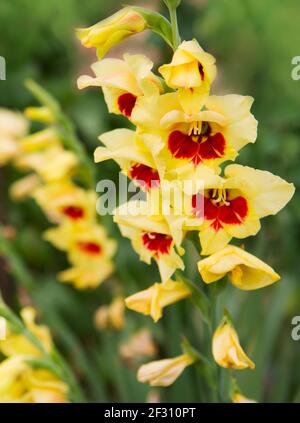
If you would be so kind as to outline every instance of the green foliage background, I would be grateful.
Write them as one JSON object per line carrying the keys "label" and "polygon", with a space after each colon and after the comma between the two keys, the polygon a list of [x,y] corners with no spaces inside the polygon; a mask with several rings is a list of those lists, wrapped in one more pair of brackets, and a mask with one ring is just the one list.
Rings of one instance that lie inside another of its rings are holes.
{"label": "green foliage background", "polygon": [[[186,301],[166,309],[164,320],[156,325],[146,318],[128,311],[126,329],[120,333],[95,331],[91,317],[97,307],[110,301],[114,281],[120,280],[126,295],[150,285],[158,279],[157,269],[141,264],[127,241],[121,238],[110,217],[104,218],[104,222],[119,242],[119,251],[116,260],[117,272],[111,281],[92,292],[78,292],[55,281],[55,272],[66,266],[65,257],[41,240],[41,230],[49,225],[31,200],[17,205],[8,200],[7,188],[18,176],[12,168],[1,169],[0,196],[0,215],[2,223],[9,223],[17,228],[16,247],[34,274],[37,282],[29,293],[56,337],[56,342],[72,364],[86,390],[90,401],[145,401],[149,388],[136,382],[135,368],[130,368],[118,358],[118,345],[139,327],[146,326],[150,328],[160,346],[160,357],[178,355],[181,336],[185,335],[201,350],[209,347],[203,337],[203,327],[200,316]],[[299,0],[210,0],[183,0],[179,12],[180,31],[184,39],[197,38],[202,46],[216,57],[219,73],[213,92],[252,95],[255,99],[253,111],[259,122],[258,141],[241,152],[237,162],[271,171],[294,183],[298,187],[300,183],[300,82],[291,79],[292,58],[300,54],[300,31],[299,27],[300,5]],[[24,80],[29,77],[35,79],[55,96],[75,123],[91,154],[98,143],[97,137],[101,132],[126,124],[125,120],[108,114],[101,96],[96,89],[79,92],[76,87],[76,79],[95,59],[93,52],[82,50],[74,36],[74,27],[92,24],[117,10],[122,5],[121,1],[81,0],[1,0],[0,13],[0,55],[5,57],[7,62],[7,81],[0,81],[0,106],[21,110],[34,101],[24,87]],[[299,252],[300,218],[299,192],[297,192],[290,204],[277,216],[264,219],[259,235],[245,242],[247,249],[266,261],[282,275],[282,281],[269,288],[255,292],[242,292],[229,286],[220,294],[219,316],[225,304],[233,315],[242,343],[257,365],[255,370],[236,372],[242,391],[248,396],[262,402],[300,402],[300,368],[298,364],[299,344],[291,339],[291,318],[300,314]],[[200,376],[195,369],[189,369],[171,388],[159,390],[162,399],[173,402],[205,401],[206,393]],[[2,261],[0,283],[6,299],[16,310],[28,292],[7,275]],[[171,53],[157,37],[149,34],[146,43],[161,61],[168,62]],[[195,268],[197,253],[187,240],[187,273],[197,283],[201,283]],[[116,178],[118,168],[112,162],[97,166],[98,177]],[[163,2],[144,1],[142,6],[155,5],[165,11]],[[135,53],[135,44],[125,44],[131,52]],[[226,372],[222,370],[220,375],[226,383]]]}

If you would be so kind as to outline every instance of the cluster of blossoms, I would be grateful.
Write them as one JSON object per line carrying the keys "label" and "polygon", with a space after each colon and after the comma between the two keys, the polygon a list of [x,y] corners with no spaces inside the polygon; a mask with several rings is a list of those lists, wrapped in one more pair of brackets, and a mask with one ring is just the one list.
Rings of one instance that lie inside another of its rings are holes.
{"label": "cluster of blossoms", "polygon": [[[46,231],[43,237],[60,250],[65,251],[71,264],[70,268],[57,275],[62,282],[71,283],[78,289],[92,288],[97,286],[113,272],[113,265],[111,259],[116,249],[116,243],[107,237],[104,227],[97,222],[96,207],[96,194],[91,190],[82,187],[77,183],[80,165],[76,154],[64,147],[61,136],[56,128],[55,117],[47,107],[31,108],[25,110],[25,117],[20,114],[5,110],[0,110],[0,165],[11,161],[15,167],[28,174],[13,184],[10,191],[13,199],[20,200],[28,196],[34,198],[46,215],[50,222],[57,226]],[[37,132],[29,134],[29,119],[45,123],[47,127]]]}
{"label": "cluster of blossoms", "polygon": [[52,372],[46,369],[35,366],[31,364],[52,353],[53,348],[53,344],[50,332],[46,326],[40,326],[35,323],[36,311],[30,307],[22,309],[21,314],[26,330],[33,338],[39,342],[41,347],[44,351],[42,351],[22,333],[17,333],[8,327],[8,332],[5,340],[0,340],[0,348],[1,354],[5,357],[0,364],[0,403],[63,403],[68,402],[68,397],[69,389],[67,384],[61,380]]}
{"label": "cluster of blossoms", "polygon": [[[171,62],[159,67],[160,78],[152,72],[153,63],[146,56],[125,54],[122,59],[102,58],[111,46],[133,34],[154,26],[147,25],[147,15],[138,8],[125,8],[111,17],[89,28],[79,30],[78,35],[85,47],[97,47],[99,61],[92,65],[93,76],[81,76],[77,82],[80,89],[90,86],[101,87],[109,112],[125,116],[135,129],[118,129],[102,134],[99,138],[103,145],[97,148],[94,155],[96,164],[112,158],[118,163],[122,171],[144,191],[146,198],[120,205],[114,212],[114,218],[123,236],[128,237],[141,260],[149,264],[153,259],[157,264],[162,281],[127,298],[126,303],[128,308],[150,316],[156,321],[160,320],[164,307],[192,295],[191,289],[181,280],[172,280],[175,271],[184,269],[183,256],[185,252],[182,243],[189,231],[198,232],[202,258],[197,264],[203,282],[209,284],[228,276],[233,285],[242,290],[253,290],[267,286],[279,280],[279,275],[268,265],[241,247],[229,244],[234,237],[240,240],[257,234],[260,229],[260,218],[278,213],[293,196],[294,186],[269,172],[227,162],[234,161],[243,147],[256,141],[258,123],[250,111],[253,101],[252,97],[233,94],[220,96],[210,94],[210,88],[216,76],[215,58],[203,50],[196,40],[185,41],[175,47]],[[229,317],[225,315],[212,340],[212,352],[217,363],[222,367],[238,369],[254,368],[254,364],[240,346],[238,336]],[[195,358],[185,353],[179,357],[152,362],[141,367],[138,373],[138,379],[153,386],[169,386]],[[167,196],[170,183],[174,193]]]}

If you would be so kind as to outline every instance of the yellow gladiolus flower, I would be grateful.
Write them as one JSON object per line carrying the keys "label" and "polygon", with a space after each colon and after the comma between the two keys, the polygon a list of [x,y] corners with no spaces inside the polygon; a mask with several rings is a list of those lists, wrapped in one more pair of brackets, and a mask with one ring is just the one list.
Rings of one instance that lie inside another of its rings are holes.
{"label": "yellow gladiolus flower", "polygon": [[26,362],[29,356],[18,355],[5,359],[0,365],[0,403],[63,403],[68,402],[67,393],[68,395],[68,386],[47,370],[30,368],[30,367]]}
{"label": "yellow gladiolus flower", "polygon": [[211,55],[203,50],[195,39],[194,40],[182,42],[174,53],[171,63],[161,66],[159,70],[169,87],[179,89],[179,98],[183,108],[188,113],[198,112],[201,108],[203,97],[209,92],[210,87],[216,76],[215,58]]}
{"label": "yellow gladiolus flower", "polygon": [[77,35],[83,46],[88,48],[97,47],[97,54],[100,60],[107,52],[110,48],[127,38],[146,29],[147,24],[144,18],[130,7],[125,7],[108,18],[101,21],[91,27],[79,29],[77,31]]}
{"label": "yellow gladiolus flower", "polygon": [[40,151],[18,157],[16,164],[19,168],[25,170],[29,169],[33,170],[44,179],[45,182],[55,182],[71,176],[74,172],[75,169],[78,164],[78,159],[74,153],[59,146],[48,147],[45,151]]}
{"label": "yellow gladiolus flower", "polygon": [[240,369],[244,369],[248,368],[255,369],[255,364],[251,360],[246,354],[239,343],[239,339],[237,333],[232,325],[229,321],[227,316],[224,316],[223,320],[219,326],[214,333],[212,343],[212,350],[214,358],[218,365],[225,368]]}
{"label": "yellow gladiolus flower", "polygon": [[64,220],[68,220],[74,223],[81,222],[82,220],[95,221],[97,195],[92,191],[85,190],[75,185],[70,180],[63,180],[44,185],[35,190],[32,197],[37,201],[38,205],[42,208],[50,220],[55,223],[61,222]]}
{"label": "yellow gladiolus flower", "polygon": [[81,89],[91,86],[103,87],[102,88],[109,112],[117,114],[122,114],[127,117],[130,118],[136,102],[139,97],[158,94],[162,91],[162,86],[160,80],[151,71],[153,64],[145,55],[134,55],[124,54],[123,60],[117,59],[107,59],[94,63],[91,67],[95,75],[95,78],[86,75],[82,76],[78,79],[78,87]]}
{"label": "yellow gladiolus flower", "polygon": [[130,309],[151,316],[156,323],[162,316],[162,309],[167,306],[190,296],[192,291],[182,282],[177,282],[170,280],[163,283],[156,283],[147,289],[134,294],[126,298],[125,301],[126,306]]}
{"label": "yellow gladiolus flower", "polygon": [[10,195],[13,200],[18,201],[22,200],[25,198],[32,196],[33,194],[42,183],[41,179],[38,175],[34,174],[30,174],[13,183],[10,187]]}
{"label": "yellow gladiolus flower", "polygon": [[257,135],[257,122],[250,110],[253,101],[252,97],[233,95],[207,97],[203,103],[204,108],[196,113],[186,113],[179,103],[177,93],[169,93],[163,95],[139,98],[136,103],[131,119],[137,127],[139,134],[143,134],[142,141],[152,154],[161,175],[163,171],[174,171],[178,174],[183,169],[186,174],[188,169],[190,174],[189,179],[193,178],[193,174],[200,168],[210,167],[219,173],[218,166],[225,161],[235,159],[240,149],[249,143],[254,143]]}
{"label": "yellow gladiolus flower", "polygon": [[51,128],[47,128],[42,130],[24,137],[20,141],[20,145],[21,153],[24,154],[33,153],[39,151],[44,150],[52,146],[60,146],[61,142],[55,130]]}
{"label": "yellow gladiolus flower", "polygon": [[147,364],[141,366],[138,371],[137,376],[138,381],[144,383],[148,383],[152,386],[160,386],[164,387],[169,386],[175,382],[176,380],[182,373],[186,367],[194,363],[194,359],[187,354],[183,354],[175,358],[165,359],[151,362]]}
{"label": "yellow gladiolus flower", "polygon": [[153,339],[149,330],[145,328],[140,330],[136,333],[132,335],[126,343],[121,344],[119,351],[122,358],[128,360],[137,359],[143,357],[154,357],[157,353],[157,347]]}
{"label": "yellow gladiolus flower", "polygon": [[269,172],[255,169],[245,166],[233,164],[225,168],[224,177],[205,183],[204,197],[202,193],[196,194],[192,197],[191,204],[195,216],[200,216],[204,218],[204,223],[199,227],[200,231],[199,235],[202,248],[202,254],[207,255],[211,254],[225,247],[230,241],[234,237],[242,239],[255,234],[260,230],[260,219],[266,216],[278,213],[287,203],[292,197],[295,190],[294,185]]}
{"label": "yellow gladiolus flower", "polygon": [[19,152],[19,139],[25,136],[28,130],[28,122],[20,113],[16,113],[6,109],[0,108],[0,165],[4,165],[11,160],[17,156]]}
{"label": "yellow gladiolus flower", "polygon": [[44,234],[44,238],[50,242],[57,248],[67,252],[69,260],[72,264],[71,268],[59,273],[59,280],[66,283],[72,283],[77,289],[84,289],[96,287],[108,277],[113,272],[113,266],[111,259],[116,250],[116,243],[107,237],[105,229],[102,226],[83,221],[79,222],[75,225],[68,221],[64,221],[61,225],[56,228],[47,230]]}
{"label": "yellow gladiolus flower", "polygon": [[[6,338],[0,341],[0,350],[7,358],[0,363],[0,402],[16,402],[37,403],[68,402],[67,395],[69,390],[67,385],[58,379],[55,375],[44,369],[31,368],[27,361],[41,357],[43,353],[22,334],[12,332],[8,326],[8,332]],[[36,312],[32,307],[27,307],[21,310],[21,316],[27,328],[42,344],[46,352],[50,353],[53,347],[51,335],[49,329],[45,326],[35,324]]]}
{"label": "yellow gladiolus flower", "polygon": [[216,167],[226,160],[234,160],[237,155],[239,150],[247,144],[255,142],[257,134],[257,122],[253,115],[249,112],[254,98],[238,95],[226,95],[224,96],[211,96],[206,99],[204,104],[205,109],[196,113],[188,114],[181,109],[174,109],[165,114],[160,121],[160,126],[164,132],[163,137],[170,156],[169,160],[172,160],[176,166],[183,163],[189,163],[195,166],[202,164]]}
{"label": "yellow gladiolus flower", "polygon": [[232,402],[235,403],[257,403],[257,401],[248,398],[238,392],[236,392],[232,397]]}
{"label": "yellow gladiolus flower", "polygon": [[242,290],[253,290],[267,286],[279,280],[280,276],[269,266],[265,263],[242,249],[231,245],[228,246],[212,255],[198,262],[198,268],[202,278],[205,283],[210,283],[221,280],[227,273],[233,285]]}
{"label": "yellow gladiolus flower", "polygon": [[119,165],[124,173],[131,179],[139,184],[143,190],[148,191],[152,188],[157,188],[160,184],[160,178],[151,154],[145,147],[140,136],[138,136],[135,132],[128,129],[117,129],[104,133],[99,138],[105,147],[98,147],[95,151],[94,156],[96,164],[97,163],[110,159],[114,159]]}
{"label": "yellow gladiolus flower", "polygon": [[[22,334],[8,332],[6,339],[0,341],[0,350],[4,355],[9,357],[12,356],[24,355],[25,356],[38,356],[42,353]],[[45,326],[35,324],[36,312],[32,307],[26,307],[21,310],[21,316],[26,326],[42,343],[47,352],[51,351],[52,347],[52,341],[49,329]]]}
{"label": "yellow gladiolus flower", "polygon": [[[114,221],[118,224],[122,235],[130,239],[135,250],[140,256],[141,260],[150,265],[152,257],[155,260],[158,266],[162,281],[165,282],[172,276],[176,269],[184,269],[184,264],[180,257],[177,253],[175,247],[175,241],[173,238],[168,224],[164,217],[159,215],[153,216],[150,215],[147,203],[143,201],[131,201],[117,208],[114,212]],[[182,255],[184,250],[177,245],[177,251]]]}
{"label": "yellow gladiolus flower", "polygon": [[106,306],[100,306],[96,311],[94,318],[95,324],[97,328],[102,329],[106,329],[111,327],[117,330],[121,330],[124,326],[125,322],[124,311],[125,313],[125,305],[124,300],[121,296],[117,296],[110,305]]}
{"label": "yellow gladiolus flower", "polygon": [[11,110],[0,108],[0,137],[5,137],[14,139],[18,139],[26,135],[29,125],[27,120],[23,117],[21,113],[11,111]]}

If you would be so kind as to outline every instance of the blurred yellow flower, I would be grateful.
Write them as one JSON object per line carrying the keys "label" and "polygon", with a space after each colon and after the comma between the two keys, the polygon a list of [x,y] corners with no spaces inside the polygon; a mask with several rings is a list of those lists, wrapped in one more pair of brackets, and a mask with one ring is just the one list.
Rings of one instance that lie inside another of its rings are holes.
{"label": "blurred yellow flower", "polygon": [[9,190],[11,198],[15,201],[19,201],[24,199],[33,195],[37,189],[42,183],[42,182],[41,178],[37,175],[33,173],[21,178],[12,184],[11,185]]}
{"label": "blurred yellow flower", "polygon": [[65,220],[68,220],[74,223],[79,222],[83,220],[92,222],[96,220],[96,204],[97,198],[95,192],[91,190],[85,190],[73,184],[70,180],[56,181],[42,186],[35,190],[32,196],[43,210],[51,222],[59,223]]}
{"label": "blurred yellow flower", "polygon": [[125,299],[125,304],[130,309],[151,316],[156,323],[162,316],[163,308],[167,306],[190,296],[192,291],[182,282],[176,282],[168,279],[165,283],[156,283],[147,289],[134,294]]}
{"label": "blurred yellow flower", "polygon": [[169,359],[164,359],[156,361],[151,362],[141,366],[138,371],[137,376],[138,381],[144,383],[148,383],[152,386],[160,386],[164,387],[169,386],[175,382],[177,378],[181,375],[185,368],[193,363],[195,360],[185,353],[177,357]]}
{"label": "blurred yellow flower", "polygon": [[4,108],[0,108],[0,166],[4,165],[17,156],[19,152],[19,139],[25,136],[28,130],[28,121],[23,117],[21,113],[16,113]]}
{"label": "blurred yellow flower", "polygon": [[150,358],[157,354],[157,347],[152,337],[151,333],[148,329],[144,328],[132,335],[126,343],[122,343],[119,350],[120,354],[123,359],[128,360],[138,359],[144,357]]}
{"label": "blurred yellow flower", "polygon": [[13,357],[8,358],[1,362],[0,367],[0,403],[63,403],[68,402],[67,393],[68,395],[68,386],[47,370],[31,368],[26,362],[29,356],[18,355]]}
{"label": "blurred yellow flower", "polygon": [[[0,364],[0,402],[20,402],[37,403],[68,402],[68,386],[48,370],[32,368],[28,362],[28,360],[39,358],[43,356],[43,352],[39,349],[26,337],[21,333],[13,333],[8,324],[8,330],[6,339],[0,341],[0,351],[6,358]],[[45,326],[35,324],[36,312],[35,308],[27,307],[22,309],[20,313],[23,321],[26,327],[41,343],[46,353],[50,353],[53,347],[51,335],[49,329]]]}
{"label": "blurred yellow flower", "polygon": [[20,139],[20,148],[22,155],[36,152],[40,151],[45,150],[49,147],[54,146],[60,146],[61,144],[60,137],[59,139],[57,132],[52,128],[50,127],[34,133]]}
{"label": "blurred yellow flower", "polygon": [[29,125],[28,121],[23,117],[21,113],[12,111],[8,109],[0,108],[0,137],[6,137],[14,139],[18,139],[26,135]]}
{"label": "blurred yellow flower", "polygon": [[174,53],[171,63],[163,65],[158,69],[169,87],[179,89],[179,99],[186,113],[193,113],[198,112],[201,108],[203,97],[209,92],[210,87],[216,76],[215,58],[204,51],[195,39],[188,41],[183,41]]}
{"label": "blurred yellow flower", "polygon": [[77,29],[77,36],[84,47],[88,48],[97,47],[97,54],[100,59],[106,54],[111,47],[134,34],[142,31],[147,28],[146,21],[140,14],[129,7],[125,7],[108,18],[101,21],[90,27],[86,28]]}
{"label": "blurred yellow flower", "polygon": [[269,266],[261,260],[242,249],[232,245],[228,245],[223,249],[212,255],[198,262],[198,268],[202,278],[205,283],[211,283],[219,280],[228,274],[231,282],[238,288],[244,290],[253,290],[267,286],[279,280],[280,276]]}
{"label": "blurred yellow flower", "polygon": [[124,317],[125,307],[124,298],[120,296],[116,296],[109,306],[105,305],[101,306],[96,310],[94,318],[95,326],[99,329],[103,329],[112,328],[117,330],[121,330],[124,326],[125,322],[125,315]]}
{"label": "blurred yellow flower", "polygon": [[95,75],[95,78],[85,75],[81,76],[78,80],[78,88],[81,89],[91,86],[102,87],[102,88],[109,112],[118,114],[122,114],[130,118],[136,102],[139,97],[155,95],[162,91],[162,86],[159,78],[151,72],[153,64],[145,55],[136,55],[124,54],[123,60],[110,58],[94,63],[91,67]]}
{"label": "blurred yellow flower", "polygon": [[15,164],[22,170],[33,170],[42,177],[45,182],[50,182],[59,181],[74,174],[74,172],[78,164],[78,160],[76,156],[73,152],[66,150],[60,146],[52,146],[43,151],[34,152],[23,156],[19,156]]}
{"label": "blurred yellow flower", "polygon": [[59,278],[62,282],[71,283],[78,289],[95,288],[109,276],[113,270],[113,264],[111,259],[116,250],[116,242],[108,238],[105,230],[102,226],[83,221],[79,222],[75,225],[69,221],[65,221],[59,226],[55,228],[47,230],[44,234],[44,238],[50,242],[57,248],[67,252],[68,258],[72,265],[72,267],[60,273]]}
{"label": "blurred yellow flower", "polygon": [[239,339],[237,333],[231,323],[225,315],[220,325],[214,333],[212,341],[212,350],[214,358],[218,365],[225,368],[240,369],[244,369],[248,368],[255,369],[255,364],[251,360],[246,354],[239,343]]}
{"label": "blurred yellow flower", "polygon": [[[0,351],[7,357],[23,355],[26,356],[32,356],[32,357],[41,355],[41,351],[35,346],[22,334],[13,333],[9,329],[5,340],[0,340]],[[52,341],[49,329],[45,326],[38,325],[35,323],[36,313],[35,309],[31,307],[26,307],[21,310],[20,314],[26,326],[40,341],[47,352],[50,352],[52,348]]]}

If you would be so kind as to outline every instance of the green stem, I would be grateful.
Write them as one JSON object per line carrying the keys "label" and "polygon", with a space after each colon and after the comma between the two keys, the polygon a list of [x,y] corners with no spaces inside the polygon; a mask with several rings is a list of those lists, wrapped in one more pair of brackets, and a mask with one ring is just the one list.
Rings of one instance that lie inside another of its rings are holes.
{"label": "green stem", "polygon": [[169,11],[171,24],[172,32],[172,38],[173,50],[175,51],[181,42],[179,32],[177,18],[177,8],[171,7],[169,5]]}
{"label": "green stem", "polygon": [[[209,328],[209,332],[210,344],[212,343],[212,340],[214,332],[216,328],[216,322],[217,300],[217,294],[213,286],[210,286],[210,302],[211,306],[210,309],[211,313],[210,320],[211,324]],[[213,369],[213,375],[216,388],[216,390],[212,393],[213,401],[214,402],[218,402],[220,401],[219,394],[218,396],[220,389],[220,369],[212,357]]]}
{"label": "green stem", "polygon": [[94,171],[94,167],[84,146],[77,136],[75,129],[72,123],[69,119],[63,112],[59,104],[54,97],[53,97],[37,83],[31,80],[27,80],[25,83],[26,87],[40,103],[51,111],[55,119],[58,131],[62,139],[63,144],[77,155],[79,161],[82,165],[79,170],[82,181],[89,188],[94,189],[95,184]]}
{"label": "green stem", "polygon": [[3,225],[0,225],[0,253],[5,256],[8,261],[10,271],[16,279],[18,281],[29,291],[33,291],[35,287],[35,282],[31,275],[28,271],[22,260],[16,250],[11,241],[7,240],[4,235]]}
{"label": "green stem", "polygon": [[[3,228],[0,224],[0,253],[4,255],[8,262],[11,273],[22,286],[35,297],[36,289],[38,286],[34,279],[16,250],[12,244],[11,241],[7,240],[3,234]],[[14,314],[4,303],[0,304],[0,315],[7,319],[15,330],[22,333],[41,353],[49,359],[53,366],[57,368],[57,364],[53,363],[53,359],[51,355],[48,355],[41,341],[30,331],[26,328],[21,319]],[[61,366],[62,374],[64,375],[64,379],[70,388],[70,394],[72,399],[82,401],[84,397],[71,369],[67,364],[62,356],[57,351],[51,352]]]}

